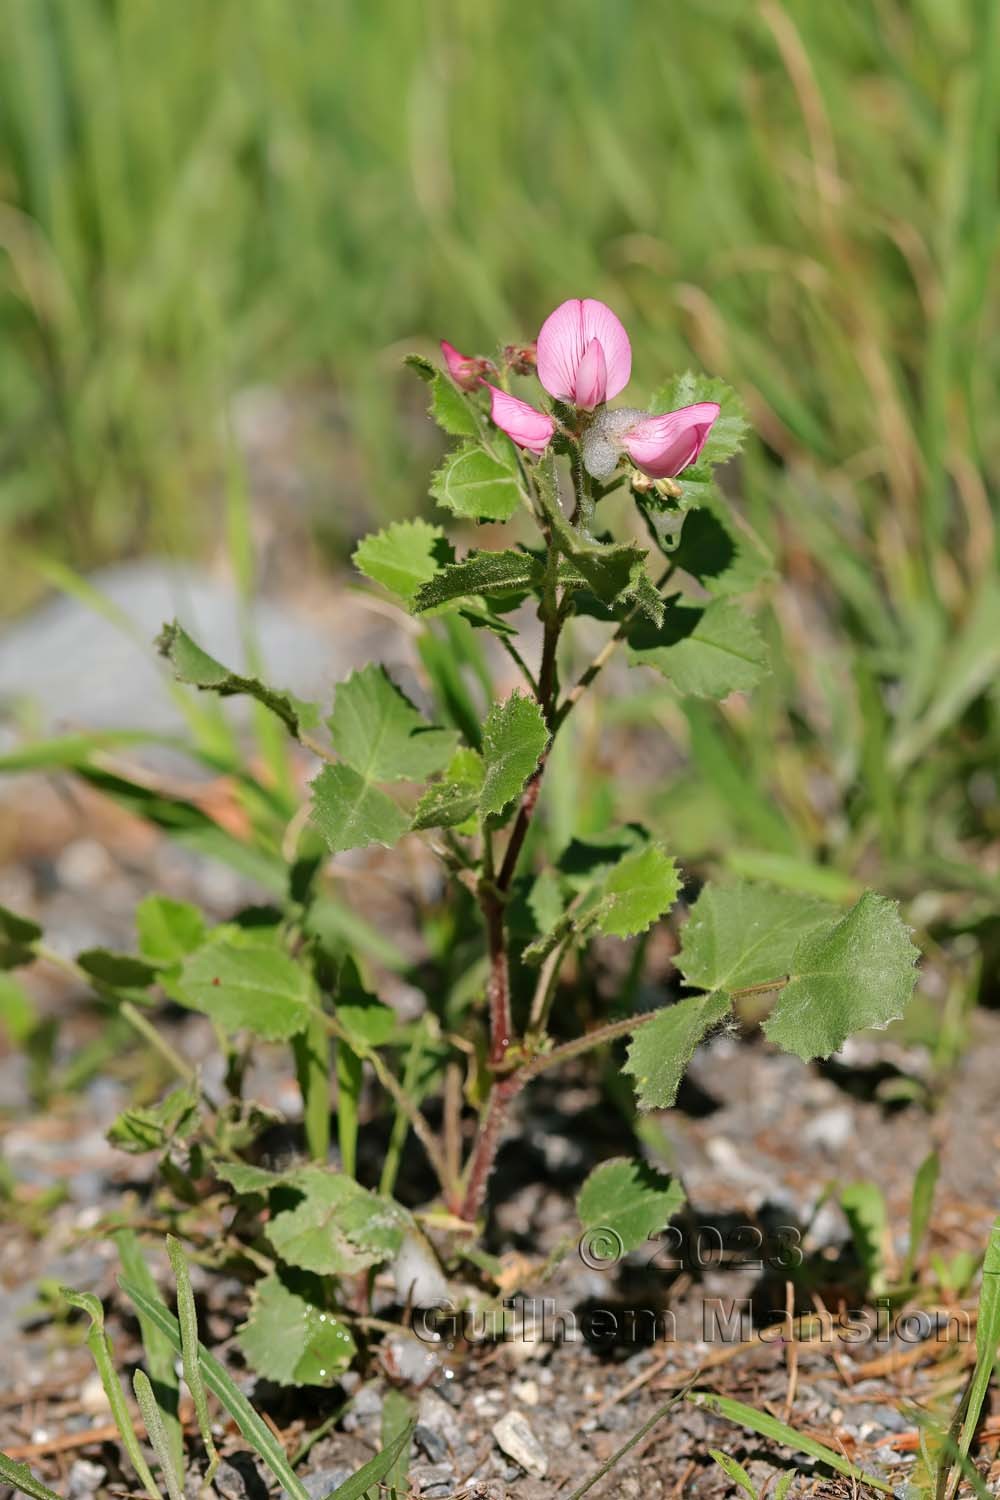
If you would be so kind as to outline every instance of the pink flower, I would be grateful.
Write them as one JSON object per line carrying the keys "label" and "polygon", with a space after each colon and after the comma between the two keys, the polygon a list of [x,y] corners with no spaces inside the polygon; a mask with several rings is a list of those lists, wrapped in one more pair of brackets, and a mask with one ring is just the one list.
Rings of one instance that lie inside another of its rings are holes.
{"label": "pink flower", "polygon": [[628,382],[631,371],[631,350],[628,337],[620,321],[606,305],[593,299],[570,299],[559,306],[544,322],[537,339],[537,373],[542,385],[550,395],[589,411],[618,395]]}
{"label": "pink flower", "polygon": [[652,479],[672,478],[696,461],[721,410],[716,402],[702,402],[667,413],[650,416],[635,422],[621,434],[621,445],[636,467]]}
{"label": "pink flower", "polygon": [[476,389],[484,375],[493,369],[491,362],[484,358],[464,355],[447,341],[442,339],[439,344],[450,376],[459,387],[468,391]]}
{"label": "pink flower", "polygon": [[491,417],[494,423],[511,437],[519,446],[540,455],[548,446],[554,433],[556,424],[552,418],[529,404],[516,398],[485,381],[491,394]]}

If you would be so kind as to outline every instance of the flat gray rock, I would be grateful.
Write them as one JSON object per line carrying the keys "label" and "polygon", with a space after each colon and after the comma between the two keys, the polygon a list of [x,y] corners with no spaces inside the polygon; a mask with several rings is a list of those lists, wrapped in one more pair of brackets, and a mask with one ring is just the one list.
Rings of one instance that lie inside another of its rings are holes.
{"label": "flat gray rock", "polygon": [[[0,745],[13,742],[12,722],[24,711],[37,734],[51,734],[71,729],[135,728],[155,732],[183,732],[184,720],[169,690],[167,674],[152,645],[163,623],[175,617],[212,655],[238,670],[245,665],[234,586],[205,572],[152,559],[107,568],[88,580],[128,624],[125,629],[73,597],[54,597],[0,633]],[[269,680],[304,697],[329,696],[332,685],[351,665],[334,632],[306,622],[286,607],[265,601],[255,605],[254,620]]]}

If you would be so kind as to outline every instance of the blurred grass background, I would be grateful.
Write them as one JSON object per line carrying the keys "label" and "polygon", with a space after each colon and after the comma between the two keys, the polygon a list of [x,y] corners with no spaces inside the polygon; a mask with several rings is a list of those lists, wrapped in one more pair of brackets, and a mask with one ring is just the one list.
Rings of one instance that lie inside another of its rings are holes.
{"label": "blurred grass background", "polygon": [[[701,790],[670,792],[682,852],[729,847],[777,878],[798,879],[806,863],[836,865],[852,880],[876,867],[899,888],[938,876],[1000,905],[1000,832],[994,776],[1000,744],[1000,589],[994,513],[1000,465],[998,211],[1000,8],[991,0],[672,0],[476,0],[298,0],[2,0],[0,76],[0,528],[80,566],[146,549],[196,550],[215,534],[235,412],[255,391],[320,409],[325,458],[308,471],[306,505],[336,555],[370,522],[424,505],[432,454],[422,421],[410,421],[398,357],[445,334],[467,351],[533,335],[543,314],[568,294],[605,297],[630,327],[638,392],[688,363],[726,377],[747,399],[758,433],[735,480],[741,503],[795,586],[774,599],[775,675],[749,708],[684,709]],[[5,546],[0,610],[23,604],[33,582]]]}

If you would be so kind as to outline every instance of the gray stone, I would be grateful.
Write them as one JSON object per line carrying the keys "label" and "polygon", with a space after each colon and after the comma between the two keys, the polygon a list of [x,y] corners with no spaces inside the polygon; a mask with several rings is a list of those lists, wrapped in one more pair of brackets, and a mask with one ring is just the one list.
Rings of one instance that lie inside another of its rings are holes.
{"label": "gray stone", "polygon": [[502,1451],[530,1475],[537,1478],[544,1478],[548,1467],[548,1456],[523,1413],[511,1410],[506,1413],[494,1424],[492,1429],[495,1440]]}
{"label": "gray stone", "polygon": [[71,1464],[67,1484],[67,1492],[68,1500],[87,1500],[96,1493],[107,1478],[107,1470],[100,1464],[84,1459],[77,1459]]}
{"label": "gray stone", "polygon": [[413,1436],[415,1444],[431,1463],[439,1463],[446,1459],[448,1454],[448,1444],[440,1433],[422,1423],[417,1423],[414,1430]]}

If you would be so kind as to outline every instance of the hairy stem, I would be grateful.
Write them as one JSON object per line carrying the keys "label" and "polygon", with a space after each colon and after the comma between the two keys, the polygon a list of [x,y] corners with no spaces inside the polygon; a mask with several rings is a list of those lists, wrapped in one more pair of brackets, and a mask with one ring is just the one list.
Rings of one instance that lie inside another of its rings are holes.
{"label": "hairy stem", "polygon": [[492,1172],[503,1126],[512,1100],[528,1080],[523,1069],[495,1082],[493,1086],[468,1167],[464,1197],[459,1212],[461,1218],[470,1222],[475,1220],[483,1203],[489,1178]]}

